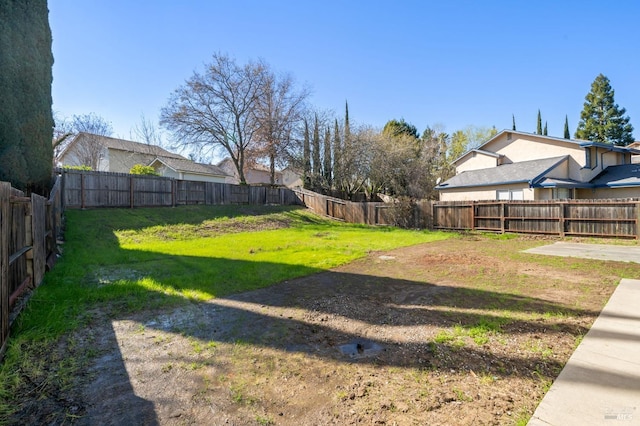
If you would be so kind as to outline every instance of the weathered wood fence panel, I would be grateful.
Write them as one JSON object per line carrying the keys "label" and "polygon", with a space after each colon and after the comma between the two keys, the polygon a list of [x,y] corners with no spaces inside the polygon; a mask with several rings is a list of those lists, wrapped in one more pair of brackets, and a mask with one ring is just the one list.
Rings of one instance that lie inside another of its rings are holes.
{"label": "weathered wood fence panel", "polygon": [[[372,225],[393,225],[395,221],[394,205],[380,202],[354,202],[325,195],[306,190],[297,189],[293,191],[301,204],[319,214],[350,223],[358,223]],[[426,227],[432,223],[431,216],[431,202],[426,201],[418,205],[413,213],[416,223],[424,223]]]}
{"label": "weathered wood fence panel", "polygon": [[16,314],[21,305],[16,303],[28,289],[36,287],[42,282],[46,270],[54,264],[57,253],[57,239],[61,229],[62,209],[61,178],[57,178],[49,199],[35,194],[27,197],[20,191],[13,189],[7,182],[0,182],[0,354],[4,353],[10,329],[11,310]]}
{"label": "weathered wood fence panel", "polygon": [[540,201],[479,201],[457,202],[439,202],[434,204],[434,229],[453,229],[486,230],[502,232],[527,233],[539,234],[607,237],[620,238],[640,238],[640,229],[638,222],[640,211],[640,200],[634,199],[610,200],[562,200]]}
{"label": "weathered wood fence panel", "polygon": [[10,235],[10,227],[11,221],[10,217],[11,209],[10,203],[11,191],[10,183],[0,182],[0,353],[4,353],[10,329],[9,318],[10,309],[9,305],[10,287],[9,265]]}
{"label": "weathered wood fence panel", "polygon": [[236,185],[221,183],[179,180],[163,177],[71,170],[63,170],[64,208],[139,207],[154,207],[203,204],[209,205],[230,204],[251,204],[262,205],[271,204],[290,205],[299,203],[297,195],[288,188],[278,187]]}

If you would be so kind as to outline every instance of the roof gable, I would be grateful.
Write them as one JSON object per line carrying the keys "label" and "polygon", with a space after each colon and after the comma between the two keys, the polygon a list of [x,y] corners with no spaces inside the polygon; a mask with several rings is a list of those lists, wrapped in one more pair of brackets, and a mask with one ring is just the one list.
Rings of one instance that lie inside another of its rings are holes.
{"label": "roof gable", "polygon": [[186,158],[178,154],[166,150],[158,146],[115,138],[83,132],[77,134],[60,155],[60,156],[64,156],[68,151],[72,150],[73,146],[87,139],[91,139],[92,142],[97,143],[106,148],[110,149],[155,156],[159,156],[178,159],[186,159]]}
{"label": "roof gable", "polygon": [[168,157],[158,157],[149,164],[161,163],[177,172],[182,172],[225,177],[229,175],[217,166],[209,164],[197,163],[187,159],[179,159]]}

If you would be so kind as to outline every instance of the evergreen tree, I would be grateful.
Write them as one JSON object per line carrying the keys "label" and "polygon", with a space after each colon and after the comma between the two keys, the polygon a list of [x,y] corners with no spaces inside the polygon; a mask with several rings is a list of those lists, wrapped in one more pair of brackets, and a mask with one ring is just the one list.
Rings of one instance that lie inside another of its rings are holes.
{"label": "evergreen tree", "polygon": [[333,152],[333,178],[332,183],[335,188],[337,183],[341,176],[341,169],[340,165],[341,159],[341,152],[342,148],[341,146],[340,131],[337,118],[335,121],[334,127]]}
{"label": "evergreen tree", "polygon": [[313,177],[312,180],[315,187],[318,183],[322,174],[322,168],[320,150],[321,150],[320,146],[319,123],[318,115],[315,113],[314,121],[314,125],[312,143],[312,173]]}
{"label": "evergreen tree", "polygon": [[311,176],[311,156],[309,128],[307,119],[305,117],[304,122],[304,128],[303,151],[303,155],[304,181],[303,183],[305,188],[311,188],[311,182],[310,180]]}
{"label": "evergreen tree", "polygon": [[52,39],[48,18],[47,0],[0,1],[0,181],[10,181],[15,188],[45,194],[48,190],[51,182],[53,150],[52,143],[54,123],[51,108],[52,102],[51,91],[53,58],[51,50]]}
{"label": "evergreen tree", "polygon": [[324,144],[323,167],[323,174],[324,180],[328,188],[330,188],[332,183],[332,171],[331,167],[332,163],[331,154],[331,130],[329,126],[325,129],[324,140]]}
{"label": "evergreen tree", "polygon": [[565,118],[564,129],[564,138],[567,139],[571,139],[570,134],[568,122],[568,117],[566,114]]}
{"label": "evergreen tree", "polygon": [[536,134],[541,135],[542,135],[542,125],[541,114],[540,109],[538,109],[537,122],[537,127]]}
{"label": "evergreen tree", "polygon": [[350,137],[351,139],[350,132],[349,114],[348,107],[348,102],[345,102],[345,114],[344,135],[344,144],[345,146],[349,146],[350,142]]}
{"label": "evergreen tree", "polygon": [[516,131],[516,128],[515,117],[512,113],[512,130],[515,131]]}
{"label": "evergreen tree", "polygon": [[547,123],[545,120],[545,123],[543,131],[543,135],[547,136],[548,134],[547,127]]}
{"label": "evergreen tree", "polygon": [[583,110],[581,113],[575,136],[578,140],[579,139],[625,146],[634,141],[632,133],[633,129],[628,116],[624,116],[626,109],[618,106],[614,100],[614,91],[611,86],[608,78],[602,74],[599,74],[591,85],[591,90],[586,96]]}

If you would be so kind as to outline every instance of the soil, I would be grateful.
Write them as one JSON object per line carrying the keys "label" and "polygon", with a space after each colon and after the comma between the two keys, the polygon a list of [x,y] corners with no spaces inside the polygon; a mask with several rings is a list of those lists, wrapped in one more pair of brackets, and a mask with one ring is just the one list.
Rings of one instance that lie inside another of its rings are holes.
{"label": "soil", "polygon": [[519,252],[540,242],[521,238],[507,241],[472,237],[444,241],[379,253],[328,272],[286,282],[264,289],[158,311],[146,311],[110,320],[97,311],[92,326],[76,332],[59,343],[59,353],[73,354],[91,350],[93,354],[72,384],[55,392],[40,391],[31,393],[11,421],[16,424],[263,425],[386,424],[390,425],[513,424],[528,419],[615,287],[618,277],[581,272],[579,259],[564,259],[555,266]]}

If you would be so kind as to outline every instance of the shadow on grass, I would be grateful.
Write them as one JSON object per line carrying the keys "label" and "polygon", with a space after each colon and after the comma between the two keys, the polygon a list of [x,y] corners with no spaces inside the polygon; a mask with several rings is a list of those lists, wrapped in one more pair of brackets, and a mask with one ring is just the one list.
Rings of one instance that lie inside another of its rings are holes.
{"label": "shadow on grass", "polygon": [[[327,272],[303,265],[189,256],[175,256],[159,253],[120,249],[113,231],[101,229],[101,246],[115,252],[116,264],[93,265],[81,271],[75,270],[65,277],[64,264],[55,272],[50,286],[74,286],[78,296],[78,309],[88,306],[99,309],[103,301],[109,306],[111,318],[115,321],[135,317],[146,329],[157,329],[208,342],[242,343],[341,362],[439,370],[447,372],[451,369],[481,371],[494,376],[532,377],[533,372],[550,379],[556,378],[563,365],[543,352],[518,356],[504,354],[485,344],[478,344],[466,335],[464,341],[455,338],[438,340],[424,331],[427,326],[474,328],[481,327],[508,339],[524,333],[569,333],[576,337],[584,335],[587,329],[568,319],[583,316],[596,316],[596,312],[578,309],[534,297],[369,275],[364,271],[360,273]],[[152,402],[136,396],[114,330],[102,336],[105,350],[93,363],[93,373],[97,377],[112,376],[117,380],[89,386],[84,397],[84,407],[79,414],[86,424],[110,417],[116,423],[158,424],[155,407]],[[348,344],[379,348],[375,353],[344,353],[339,349]],[[555,316],[555,329],[534,318],[545,315]],[[33,419],[36,423],[47,420],[44,412],[35,419],[20,411],[16,415],[18,419]],[[201,223],[203,219],[185,214],[186,223]],[[248,213],[234,206],[230,210],[240,216]],[[189,322],[183,320],[184,308],[190,311]],[[371,332],[376,327],[385,329],[384,335]],[[51,291],[49,303],[56,303],[55,291]],[[344,322],[358,322],[357,326],[344,326]],[[147,226],[142,219],[138,229]],[[240,280],[243,293],[237,293]],[[229,215],[221,210],[220,217]],[[113,395],[107,399],[99,395]]]}

